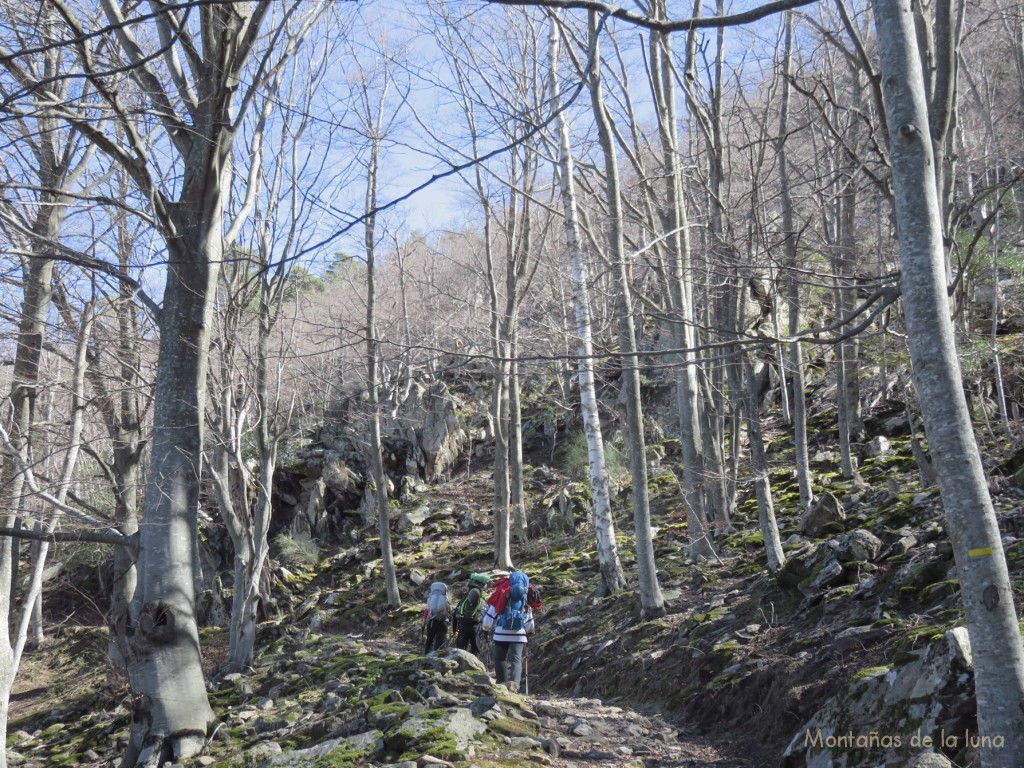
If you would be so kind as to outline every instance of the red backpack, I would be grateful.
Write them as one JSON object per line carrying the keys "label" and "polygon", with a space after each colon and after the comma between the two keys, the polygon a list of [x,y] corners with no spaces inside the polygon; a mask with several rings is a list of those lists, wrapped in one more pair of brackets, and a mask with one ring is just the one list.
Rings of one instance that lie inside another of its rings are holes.
{"label": "red backpack", "polygon": [[501,577],[494,585],[494,590],[487,600],[488,605],[493,606],[495,610],[495,614],[499,615],[503,612],[511,586],[508,577]]}
{"label": "red backpack", "polygon": [[[503,613],[508,596],[511,589],[511,584],[508,577],[502,577],[495,583],[493,592],[487,600],[488,604],[494,606],[494,613],[499,616]],[[527,594],[527,604],[533,611],[537,611],[541,610],[543,604],[539,587],[530,582]]]}

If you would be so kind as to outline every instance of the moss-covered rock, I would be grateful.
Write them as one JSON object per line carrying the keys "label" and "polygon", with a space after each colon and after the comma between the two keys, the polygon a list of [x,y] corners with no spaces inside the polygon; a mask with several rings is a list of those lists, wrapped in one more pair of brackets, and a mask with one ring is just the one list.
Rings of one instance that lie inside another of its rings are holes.
{"label": "moss-covered rock", "polygon": [[378,730],[370,730],[359,734],[343,738],[326,741],[310,748],[283,752],[270,758],[270,760],[262,764],[266,768],[278,766],[290,768],[349,768],[379,751],[382,745],[382,733]]}
{"label": "moss-covered rock", "polygon": [[800,728],[785,751],[787,764],[798,767],[824,765],[846,768],[868,765],[893,768],[906,766],[922,747],[911,742],[915,734],[938,738],[940,731],[962,734],[975,731],[973,691],[973,668],[966,628],[957,628],[943,634],[941,638],[899,664],[869,667],[861,670]]}

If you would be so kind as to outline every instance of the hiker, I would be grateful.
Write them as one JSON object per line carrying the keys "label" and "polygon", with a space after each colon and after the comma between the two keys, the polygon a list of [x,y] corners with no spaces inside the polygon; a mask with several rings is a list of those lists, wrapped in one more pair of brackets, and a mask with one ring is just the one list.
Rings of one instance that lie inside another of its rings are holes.
{"label": "hiker", "polygon": [[468,579],[471,587],[466,595],[458,604],[455,610],[455,622],[452,630],[457,633],[456,640],[456,648],[463,650],[469,650],[473,653],[479,655],[480,651],[476,637],[476,630],[479,618],[484,604],[483,589],[489,585],[490,580],[485,574],[472,573]]}
{"label": "hiker", "polygon": [[[529,635],[534,629],[534,619],[532,610],[527,600],[529,588],[529,577],[521,571],[514,571],[508,578],[508,589],[497,590],[489,602],[482,621],[482,627],[493,631],[495,678],[497,683],[506,684],[511,692],[519,691],[522,677],[524,656]],[[497,595],[500,590],[504,593],[504,599]]]}
{"label": "hiker", "polygon": [[442,582],[433,582],[431,586],[426,609],[423,615],[426,638],[424,654],[441,648],[445,643],[447,634],[449,617],[451,609],[447,595],[447,585]]}

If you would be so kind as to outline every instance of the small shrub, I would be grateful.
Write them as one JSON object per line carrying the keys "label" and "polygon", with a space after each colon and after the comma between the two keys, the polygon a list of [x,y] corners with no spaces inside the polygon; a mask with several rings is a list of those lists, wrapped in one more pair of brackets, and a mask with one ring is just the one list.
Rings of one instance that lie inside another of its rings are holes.
{"label": "small shrub", "polygon": [[[565,460],[567,473],[576,480],[583,482],[589,480],[589,450],[585,433],[581,431],[577,433],[569,443],[566,449]],[[605,439],[604,444],[604,452],[606,472],[611,483],[616,486],[623,485],[629,478],[629,469],[626,456],[615,442]]]}
{"label": "small shrub", "polygon": [[298,565],[311,566],[317,563],[319,556],[319,551],[315,542],[307,536],[301,535],[294,536],[286,534],[280,534],[275,538],[275,543],[279,551],[278,556],[286,564],[294,566]]}

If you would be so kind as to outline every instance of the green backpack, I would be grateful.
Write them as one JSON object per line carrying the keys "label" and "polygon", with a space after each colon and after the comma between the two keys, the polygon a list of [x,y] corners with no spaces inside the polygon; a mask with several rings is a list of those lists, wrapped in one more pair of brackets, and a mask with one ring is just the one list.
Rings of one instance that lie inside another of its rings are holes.
{"label": "green backpack", "polygon": [[456,616],[459,618],[475,618],[479,612],[482,605],[482,598],[479,590],[473,587],[462,600],[458,604],[456,608]]}

